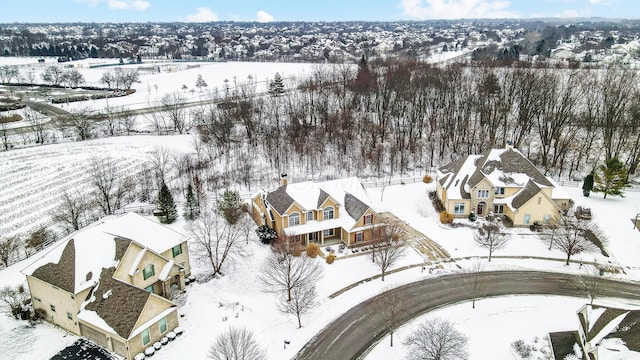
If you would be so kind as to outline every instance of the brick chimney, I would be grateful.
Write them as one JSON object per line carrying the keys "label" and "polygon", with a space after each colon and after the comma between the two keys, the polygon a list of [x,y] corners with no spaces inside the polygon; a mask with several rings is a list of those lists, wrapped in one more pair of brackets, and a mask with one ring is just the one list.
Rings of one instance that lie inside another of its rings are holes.
{"label": "brick chimney", "polygon": [[288,178],[286,173],[282,173],[281,176],[280,181],[280,185],[282,186],[286,186],[288,183]]}

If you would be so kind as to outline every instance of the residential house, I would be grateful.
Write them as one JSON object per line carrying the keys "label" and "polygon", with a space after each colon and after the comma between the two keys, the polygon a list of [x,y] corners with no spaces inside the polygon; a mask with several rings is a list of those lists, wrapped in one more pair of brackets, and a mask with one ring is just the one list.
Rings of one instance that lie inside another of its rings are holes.
{"label": "residential house", "polygon": [[252,201],[253,217],[258,225],[266,225],[275,230],[279,237],[286,237],[290,243],[297,243],[306,244],[310,243],[327,244],[343,243],[348,246],[360,243],[375,241],[382,228],[382,224],[372,206],[366,191],[360,182],[356,177],[326,181],[316,183],[311,181],[289,184],[286,175],[283,175],[280,186],[274,190],[257,194]]}
{"label": "residential house", "polygon": [[44,310],[47,320],[77,335],[83,336],[127,359],[131,359],[178,326],[177,305],[170,300],[171,296],[185,287],[185,277],[191,275],[187,244],[187,237],[151,220],[133,213],[109,217],[72,234],[50,251],[24,269],[34,308]]}
{"label": "residential house", "polygon": [[446,210],[456,217],[467,217],[472,211],[478,216],[485,216],[491,213],[506,216],[512,221],[514,226],[527,226],[536,222],[543,224],[551,222],[560,214],[567,211],[570,205],[570,198],[553,180],[545,176],[519,151],[508,145],[505,149],[496,149],[488,150],[479,155],[470,155],[454,161],[439,168],[437,174],[436,191]]}
{"label": "residential house", "polygon": [[634,310],[586,304],[577,313],[579,321],[578,333],[579,343],[582,350],[583,358],[587,360],[622,359],[635,359],[640,358],[640,310]]}

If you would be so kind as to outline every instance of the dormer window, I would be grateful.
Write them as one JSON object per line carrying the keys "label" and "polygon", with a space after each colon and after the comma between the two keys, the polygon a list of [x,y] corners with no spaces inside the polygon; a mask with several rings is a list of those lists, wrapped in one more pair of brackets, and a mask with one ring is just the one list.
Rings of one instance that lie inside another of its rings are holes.
{"label": "dormer window", "polygon": [[307,211],[307,221],[314,220],[314,215],[313,211],[309,211],[308,213]]}
{"label": "dormer window", "polygon": [[327,220],[335,218],[334,217],[334,208],[331,206],[327,207],[323,210],[323,220]]}
{"label": "dormer window", "polygon": [[372,222],[372,215],[370,214],[368,214],[364,216],[364,225],[370,225]]}
{"label": "dormer window", "polygon": [[496,186],[494,194],[495,193],[497,195],[504,195],[505,193],[505,188],[503,187],[497,187]]}
{"label": "dormer window", "polygon": [[152,264],[148,264],[150,265],[145,266],[143,270],[143,279],[146,280],[151,277],[155,275],[154,265]]}
{"label": "dormer window", "polygon": [[296,212],[289,215],[289,226],[295,226],[300,224],[300,214]]}

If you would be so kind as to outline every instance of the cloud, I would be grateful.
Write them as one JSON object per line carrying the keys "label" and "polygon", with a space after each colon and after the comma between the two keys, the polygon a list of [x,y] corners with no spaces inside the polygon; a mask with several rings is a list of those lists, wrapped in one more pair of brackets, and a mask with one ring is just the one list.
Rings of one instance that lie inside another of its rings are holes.
{"label": "cloud", "polygon": [[200,7],[195,10],[198,11],[194,14],[186,15],[186,21],[191,22],[209,22],[218,21],[218,17],[216,13],[214,13],[211,9],[204,7]]}
{"label": "cloud", "polygon": [[576,10],[574,10],[566,9],[561,12],[556,14],[555,17],[564,18],[575,18],[580,17],[580,13]]}
{"label": "cloud", "polygon": [[105,3],[110,10],[134,10],[143,11],[149,8],[151,5],[150,1],[144,0],[77,0],[75,2],[84,3],[91,7],[95,7],[101,3]]}
{"label": "cloud", "polygon": [[502,0],[401,0],[399,5],[402,9],[404,15],[411,19],[416,19],[420,20],[429,19],[448,19],[471,18],[519,18],[518,12],[509,11],[510,2]]}
{"label": "cloud", "polygon": [[262,10],[261,10],[257,12],[256,17],[258,22],[270,22],[274,21],[274,17],[268,13]]}

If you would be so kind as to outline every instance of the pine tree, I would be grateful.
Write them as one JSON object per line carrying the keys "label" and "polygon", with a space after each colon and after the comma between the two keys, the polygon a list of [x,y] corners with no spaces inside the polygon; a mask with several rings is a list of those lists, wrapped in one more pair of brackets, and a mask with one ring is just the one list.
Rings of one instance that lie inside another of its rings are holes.
{"label": "pine tree", "polygon": [[592,191],[595,192],[603,192],[605,200],[608,195],[624,197],[623,188],[627,181],[627,170],[623,162],[622,162],[617,158],[612,158],[607,160],[605,164],[599,166],[594,175],[594,185]]}
{"label": "pine tree", "polygon": [[193,191],[193,187],[191,183],[189,183],[186,190],[185,199],[184,211],[183,215],[187,220],[192,220],[198,216],[199,212],[199,206],[198,202],[195,197],[195,195]]}
{"label": "pine tree", "polygon": [[238,192],[229,190],[225,190],[223,194],[222,198],[218,205],[218,210],[227,222],[232,225],[236,223],[240,217],[242,213],[242,201]]}
{"label": "pine tree", "polygon": [[165,224],[169,224],[174,222],[177,218],[177,212],[175,203],[171,193],[165,183],[163,182],[158,195],[158,209],[160,212],[160,221]]}
{"label": "pine tree", "polygon": [[276,73],[273,80],[269,83],[269,93],[273,96],[277,96],[283,93],[284,93],[284,85],[283,80],[280,74]]}

